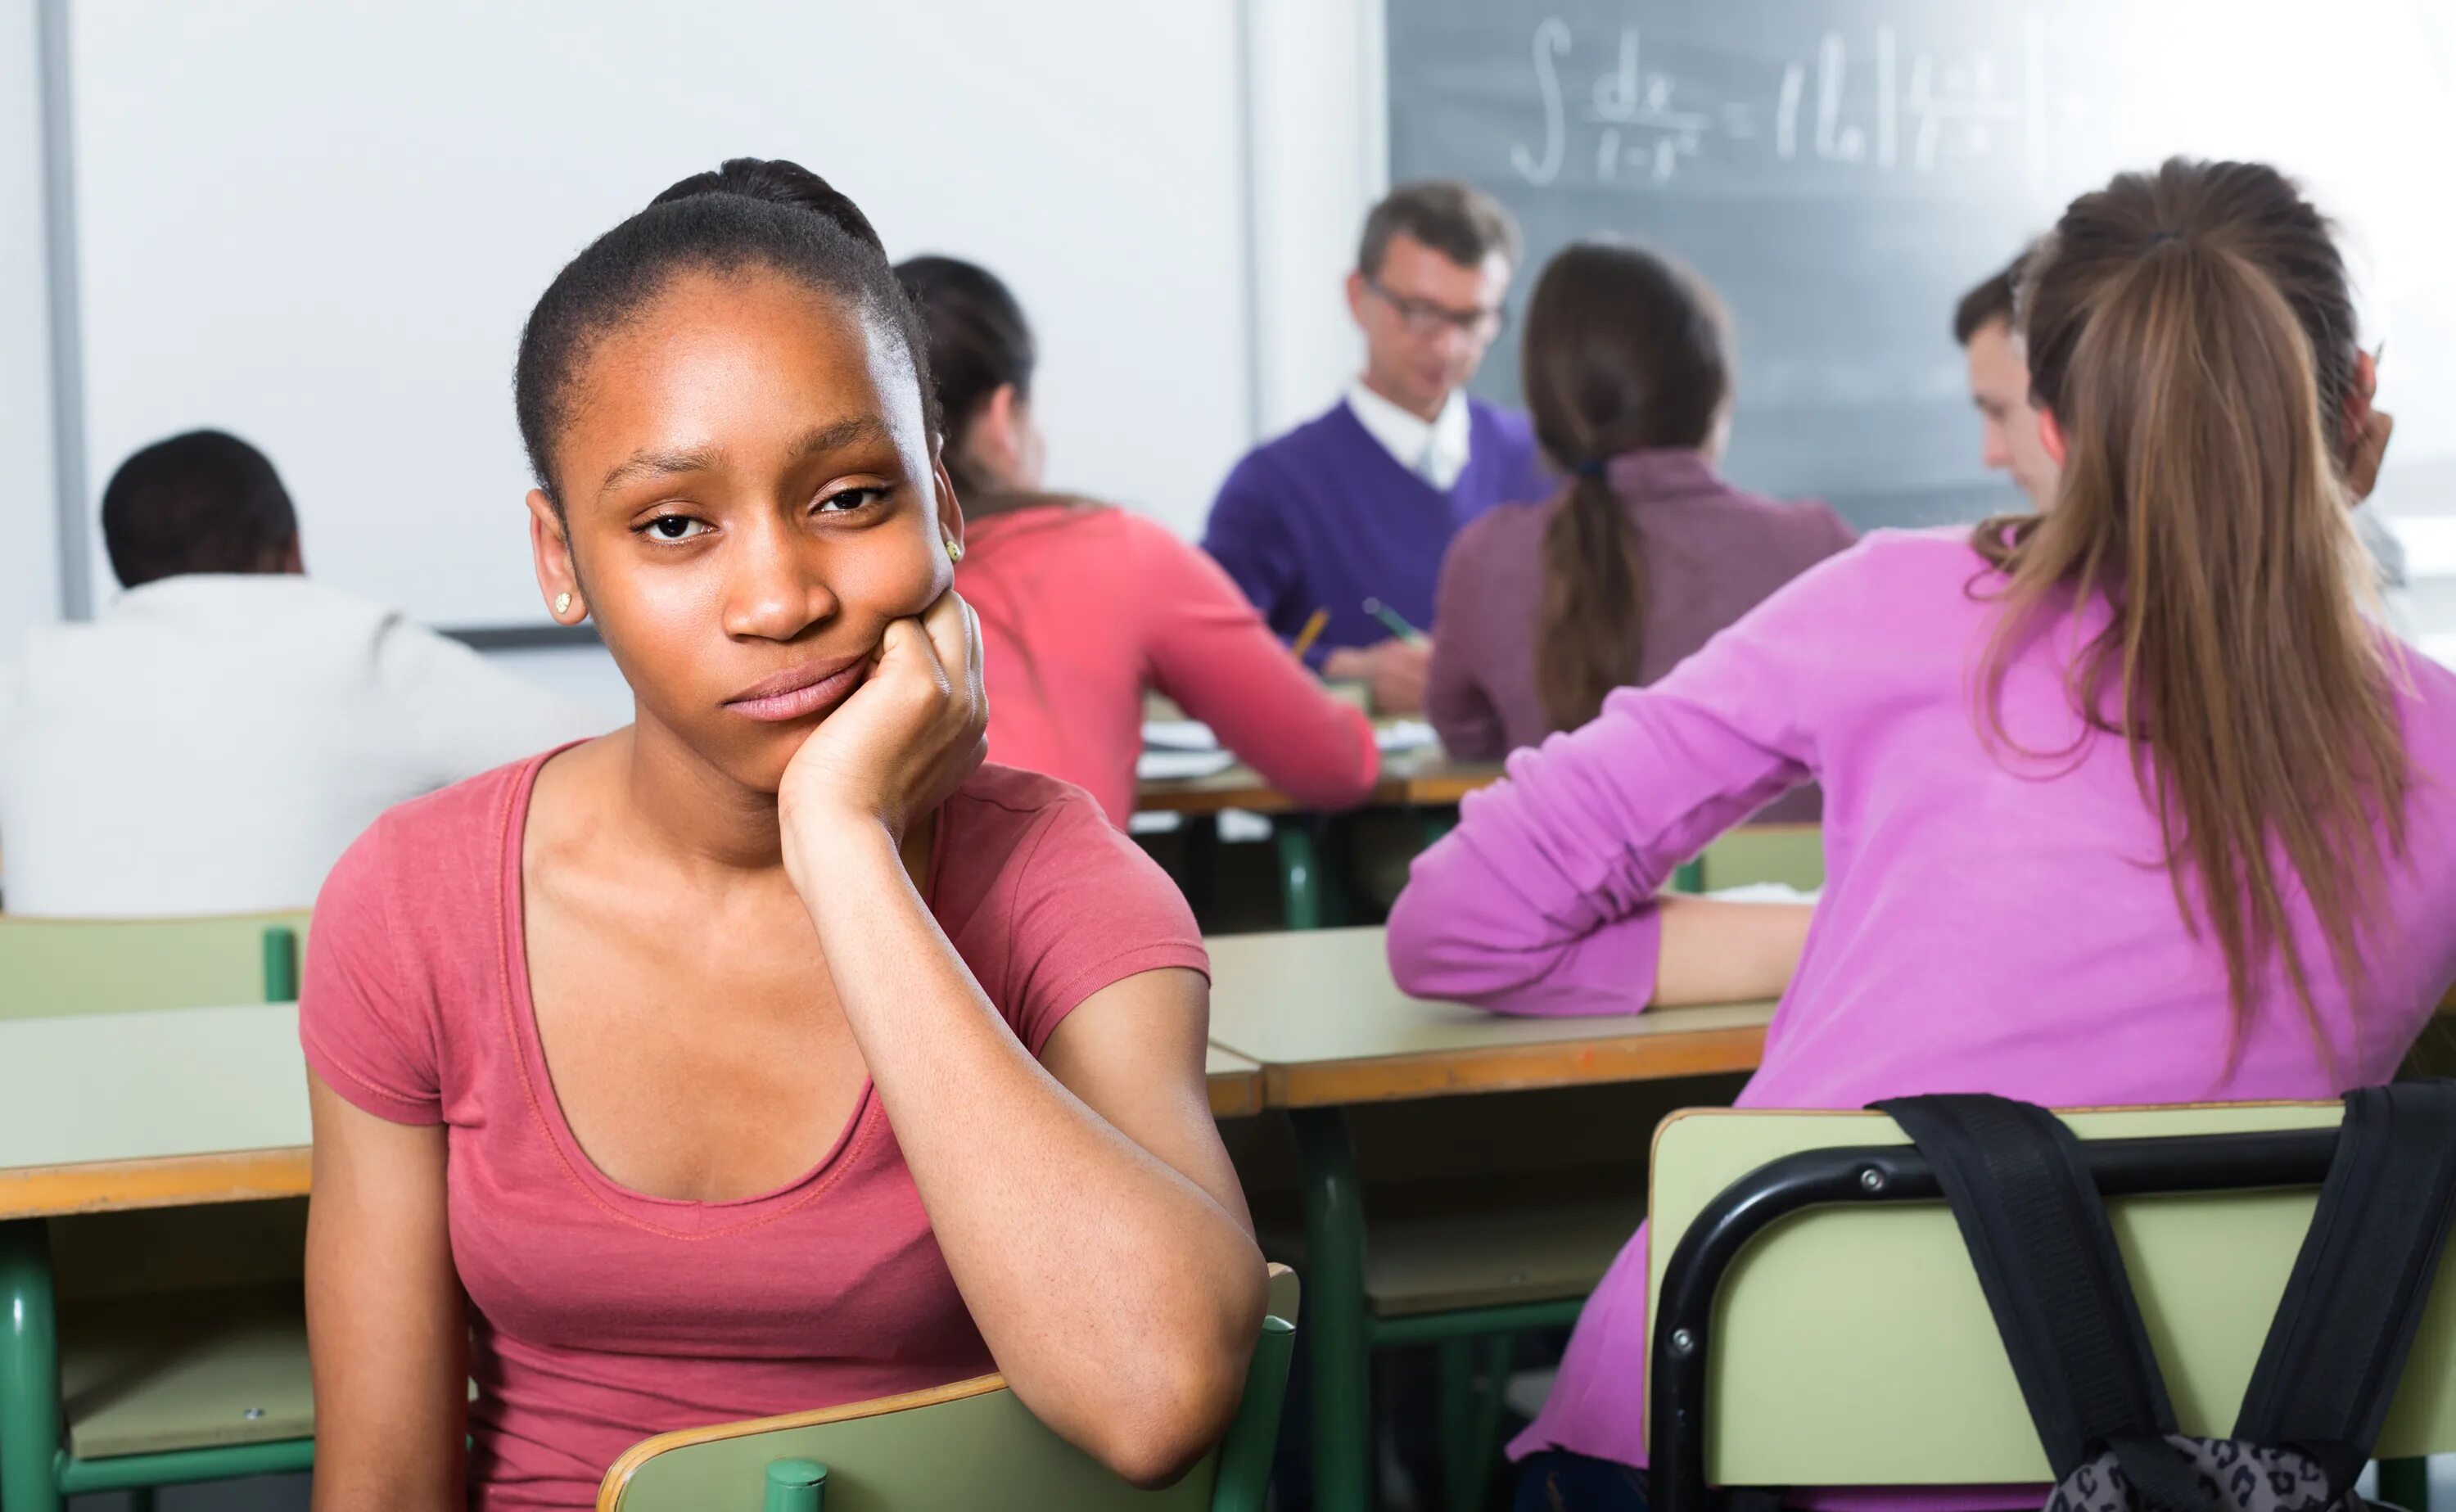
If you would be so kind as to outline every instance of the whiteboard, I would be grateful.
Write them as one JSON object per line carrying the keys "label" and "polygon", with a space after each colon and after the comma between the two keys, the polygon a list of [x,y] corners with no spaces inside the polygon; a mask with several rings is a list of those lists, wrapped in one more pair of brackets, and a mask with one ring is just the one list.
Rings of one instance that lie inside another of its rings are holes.
{"label": "whiteboard", "polygon": [[[981,260],[1016,288],[1043,344],[1034,401],[1050,439],[1051,484],[1129,503],[1192,535],[1225,472],[1254,438],[1237,0],[806,0],[806,4],[430,0],[384,6],[255,0],[168,6],[145,0],[72,0],[70,15],[88,476],[94,507],[113,467],[139,444],[201,424],[233,430],[270,454],[297,503],[309,570],[449,626],[544,623],[530,570],[510,377],[520,324],[561,263],[673,180],[735,154],[792,157],[829,177],[864,206],[895,256],[934,250]],[[96,536],[96,602],[116,590]]]}

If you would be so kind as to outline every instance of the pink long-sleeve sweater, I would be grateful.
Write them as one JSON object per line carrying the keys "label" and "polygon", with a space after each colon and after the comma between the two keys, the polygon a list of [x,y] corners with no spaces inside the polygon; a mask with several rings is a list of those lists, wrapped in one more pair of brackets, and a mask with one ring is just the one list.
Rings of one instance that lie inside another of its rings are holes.
{"label": "pink long-sleeve sweater", "polygon": [[[1822,785],[1828,883],[1742,1107],[1852,1109],[1895,1094],[1986,1091],[2055,1106],[2328,1097],[2390,1076],[2456,971],[2456,675],[2401,650],[2398,700],[2413,774],[2405,855],[2390,861],[2385,910],[2363,942],[2369,979],[2349,992],[2299,890],[2287,889],[2294,934],[2313,973],[2316,1032],[2274,960],[2259,978],[2252,1018],[2232,1059],[2226,973],[2216,944],[2184,929],[2159,854],[2159,831],[2118,737],[2085,734],[2066,689],[2075,647],[2108,623],[2104,605],[2066,606],[2018,649],[2003,684],[2001,711],[2014,746],[1989,745],[1974,713],[1971,673],[1998,614],[1988,590],[2001,582],[1959,535],[1882,533],[1811,569],[1652,686],[1613,693],[1596,722],[1511,758],[1508,781],[1467,801],[1460,828],[1419,859],[1388,925],[1390,965],[1407,991],[1532,1015],[1634,1011],[1653,991],[1660,930],[1651,899],[1677,865],[1774,794],[1810,779]],[[1641,1227],[1586,1306],[1549,1400],[1512,1454],[1550,1447],[1642,1465],[1648,1246]]]}

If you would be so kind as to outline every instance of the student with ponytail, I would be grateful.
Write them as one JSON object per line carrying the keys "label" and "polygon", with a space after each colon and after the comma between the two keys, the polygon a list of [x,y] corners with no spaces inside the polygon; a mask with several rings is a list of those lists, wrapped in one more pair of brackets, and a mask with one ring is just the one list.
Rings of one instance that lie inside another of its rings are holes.
{"label": "student with ponytail", "polygon": [[942,458],[963,506],[968,533],[954,585],[980,617],[993,717],[989,736],[991,759],[1078,785],[1120,828],[1133,811],[1145,692],[1163,692],[1270,782],[1307,808],[1337,809],[1361,802],[1378,778],[1378,747],[1362,712],[1331,697],[1278,639],[1218,564],[1156,522],[1123,510],[1042,489],[1046,447],[1033,407],[1036,344],[1018,300],[989,270],[950,256],[920,255],[897,265],[897,276],[921,313],[944,430]]}
{"label": "student with ponytail", "polygon": [[[1984,1091],[2058,1106],[2323,1097],[2389,1078],[2456,972],[2456,676],[2402,647],[2369,615],[2350,513],[2387,437],[2329,226],[2273,168],[2178,160],[2076,199],[2029,264],[2019,303],[2043,442],[2062,471],[2052,508],[1963,534],[1879,534],[1807,573],[1652,686],[1611,693],[1594,723],[1514,760],[1511,781],[1468,801],[1460,828],[1420,859],[1388,929],[1393,971],[1409,991],[1520,1013],[1571,1013],[1784,993],[1743,1106],[1845,1109],[1913,1092]],[[1568,1511],[1643,1506],[1646,1244],[1641,1229],[1586,1309],[1546,1407],[1513,1450],[1530,1459],[1520,1505]],[[1814,911],[1656,896],[1674,867],[1772,794],[1810,778],[1823,785],[1828,883]],[[1950,1505],[2037,1505],[2038,1492],[1970,1490]]]}
{"label": "student with ponytail", "polygon": [[1205,1098],[1206,956],[1181,897],[1076,789],[981,760],[986,714],[977,623],[950,585],[964,525],[937,454],[927,339],[866,218],[821,180],[790,163],[737,160],[680,184],[581,252],[545,291],[522,333],[514,388],[537,485],[526,501],[542,597],[563,623],[592,617],[635,693],[635,723],[603,739],[539,755],[389,811],[338,863],[317,905],[299,1011],[316,1132],[306,1298],[317,1407],[317,1509],[583,1508],[623,1449],[661,1431],[876,1398],[1000,1370],[1041,1420],[1130,1480],[1171,1481],[1226,1429],[1262,1307],[1262,1264]]}
{"label": "student with ponytail", "polygon": [[[1733,392],[1726,320],[1710,291],[1692,273],[1634,243],[1595,239],[1567,246],[1545,266],[1527,310],[1521,370],[1536,439],[1570,480],[1547,502],[1500,505],[1464,527],[1443,563],[1426,711],[1453,757],[1491,760],[1593,719],[1610,689],[1653,683],[1795,575],[1852,543],[1851,529],[1823,503],[1781,503],[1730,487],[1715,470]],[[1812,791],[1779,800],[1771,818],[1814,819]]]}

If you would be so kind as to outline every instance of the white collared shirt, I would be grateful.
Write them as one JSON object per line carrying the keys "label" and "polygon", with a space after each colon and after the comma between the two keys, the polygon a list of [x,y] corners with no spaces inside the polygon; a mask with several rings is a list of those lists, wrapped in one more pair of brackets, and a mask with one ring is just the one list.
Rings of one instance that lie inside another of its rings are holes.
{"label": "white collared shirt", "polygon": [[1463,390],[1454,390],[1436,418],[1430,423],[1371,390],[1361,378],[1350,385],[1345,399],[1361,425],[1407,470],[1418,475],[1438,491],[1447,494],[1468,463],[1470,447],[1470,419],[1467,399]]}
{"label": "white collared shirt", "polygon": [[523,680],[379,603],[297,575],[180,575],[128,590],[92,622],[35,627],[20,659],[0,658],[0,842],[6,842],[8,909],[45,915],[161,915],[273,910],[312,905],[327,870],[364,828],[391,805],[611,725],[605,715]]}

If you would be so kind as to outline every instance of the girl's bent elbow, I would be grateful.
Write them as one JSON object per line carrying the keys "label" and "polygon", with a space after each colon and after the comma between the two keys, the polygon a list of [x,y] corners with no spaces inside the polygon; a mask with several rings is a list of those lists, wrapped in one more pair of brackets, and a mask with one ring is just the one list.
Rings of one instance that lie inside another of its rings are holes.
{"label": "girl's bent elbow", "polygon": [[1103,1424],[1095,1442],[1084,1446],[1114,1475],[1142,1490],[1159,1490],[1178,1482],[1226,1437],[1243,1391],[1243,1360],[1188,1361],[1172,1383],[1161,1384]]}

